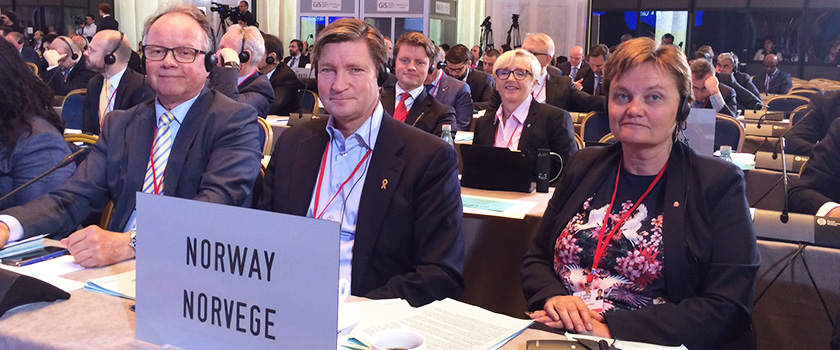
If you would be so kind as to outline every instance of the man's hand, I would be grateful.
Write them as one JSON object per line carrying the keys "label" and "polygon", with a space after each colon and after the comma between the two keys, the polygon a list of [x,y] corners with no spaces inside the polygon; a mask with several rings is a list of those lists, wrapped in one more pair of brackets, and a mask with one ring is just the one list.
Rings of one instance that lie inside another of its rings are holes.
{"label": "man's hand", "polygon": [[43,54],[44,59],[47,61],[49,67],[57,66],[67,55],[65,54],[60,54],[55,50],[49,49],[51,50],[46,50]]}
{"label": "man's hand", "polygon": [[136,252],[129,246],[130,240],[130,234],[109,231],[102,229],[98,226],[92,225],[76,232],[66,238],[60,241],[65,246],[74,257],[76,263],[84,267],[91,267],[111,265],[134,257]]}
{"label": "man's hand", "polygon": [[240,54],[233,49],[229,48],[222,48],[217,53],[219,60],[218,60],[222,67],[224,64],[233,63],[240,64],[238,55]]}
{"label": "man's hand", "polygon": [[[824,216],[828,217],[835,218],[840,218],[840,207],[836,207],[831,210]],[[0,240],[2,240],[2,231],[0,231]],[[5,227],[5,225],[1,225],[4,227]]]}
{"label": "man's hand", "polygon": [[718,93],[719,93],[719,82],[715,75],[711,74],[704,82],[704,84],[707,90],[709,91],[710,95],[714,95]]}
{"label": "man's hand", "polygon": [[574,86],[579,90],[582,90],[582,84],[583,78],[580,79],[574,82]]}
{"label": "man's hand", "polygon": [[10,231],[8,227],[5,223],[0,222],[0,248],[4,247],[6,243],[7,243],[10,236]]}

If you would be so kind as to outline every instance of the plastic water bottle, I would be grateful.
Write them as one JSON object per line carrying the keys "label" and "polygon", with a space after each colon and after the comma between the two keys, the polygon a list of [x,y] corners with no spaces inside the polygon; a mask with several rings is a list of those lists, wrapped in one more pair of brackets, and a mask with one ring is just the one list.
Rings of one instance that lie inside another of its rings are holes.
{"label": "plastic water bottle", "polygon": [[732,150],[731,146],[726,145],[722,145],[720,148],[720,158],[728,162],[732,162],[731,154]]}
{"label": "plastic water bottle", "polygon": [[442,137],[441,135],[442,140],[451,146],[454,147],[454,140],[452,136],[451,128],[451,124],[443,124],[442,127]]}

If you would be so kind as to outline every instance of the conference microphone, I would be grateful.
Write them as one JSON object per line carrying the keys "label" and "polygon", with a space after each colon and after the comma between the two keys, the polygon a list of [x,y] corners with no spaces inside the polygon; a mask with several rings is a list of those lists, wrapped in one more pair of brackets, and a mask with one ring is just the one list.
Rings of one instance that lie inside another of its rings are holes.
{"label": "conference microphone", "polygon": [[0,198],[0,203],[1,203],[15,194],[21,190],[25,188],[58,169],[62,168],[72,163],[78,159],[82,159],[89,152],[89,148],[83,148],[64,158],[60,161],[52,168],[39,175]]}
{"label": "conference microphone", "polygon": [[[793,127],[790,127],[784,132],[774,144],[773,148],[772,159],[775,160],[778,158],[778,150],[781,142],[781,147],[783,148],[784,146],[783,139],[789,132],[793,130]],[[800,122],[805,119],[809,116],[810,116],[812,112],[810,109],[806,114],[806,115],[802,117],[802,120],[800,120]],[[782,149],[783,154],[782,152],[784,158],[784,150]]]}
{"label": "conference microphone", "polygon": [[[763,115],[759,117],[756,128],[757,127],[759,129],[761,128],[763,120],[764,120],[767,114],[768,113],[764,113]],[[757,102],[753,109],[754,113],[757,113],[759,109],[763,109],[764,108],[763,104],[760,103],[762,102]]]}
{"label": "conference microphone", "polygon": [[789,202],[788,193],[789,187],[785,153],[784,148],[785,144],[783,135],[780,138],[781,145],[782,161],[783,165],[782,169],[783,175],[783,188],[784,192],[783,207],[780,217],[780,221],[783,223],[787,223],[789,219]]}

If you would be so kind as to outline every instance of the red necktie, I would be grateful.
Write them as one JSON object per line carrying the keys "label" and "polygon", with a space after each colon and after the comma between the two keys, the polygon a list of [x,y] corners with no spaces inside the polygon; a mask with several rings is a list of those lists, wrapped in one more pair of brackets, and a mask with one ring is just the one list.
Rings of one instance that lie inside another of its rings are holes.
{"label": "red necktie", "polygon": [[401,122],[405,122],[407,114],[407,110],[405,102],[410,96],[409,92],[405,92],[400,95],[401,97],[399,104],[396,108],[393,117]]}

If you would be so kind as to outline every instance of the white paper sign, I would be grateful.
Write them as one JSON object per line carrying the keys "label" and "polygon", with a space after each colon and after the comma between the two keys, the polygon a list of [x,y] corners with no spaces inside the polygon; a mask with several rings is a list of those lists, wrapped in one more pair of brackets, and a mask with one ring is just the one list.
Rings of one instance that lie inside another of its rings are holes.
{"label": "white paper sign", "polygon": [[409,12],[409,6],[410,0],[377,0],[377,12]]}
{"label": "white paper sign", "polygon": [[160,345],[168,344],[182,349],[335,349],[336,345],[339,226],[334,222],[162,196],[137,193],[136,314],[136,339]]}
{"label": "white paper sign", "polygon": [[341,0],[312,0],[311,7],[313,11],[340,11],[342,6]]}
{"label": "white paper sign", "polygon": [[686,127],[684,134],[688,144],[694,151],[702,155],[711,156],[714,152],[715,127],[716,115],[714,110],[702,108],[691,108],[687,121]]}
{"label": "white paper sign", "polygon": [[435,4],[435,13],[439,14],[450,15],[451,15],[451,12],[450,3],[438,1],[436,1]]}

